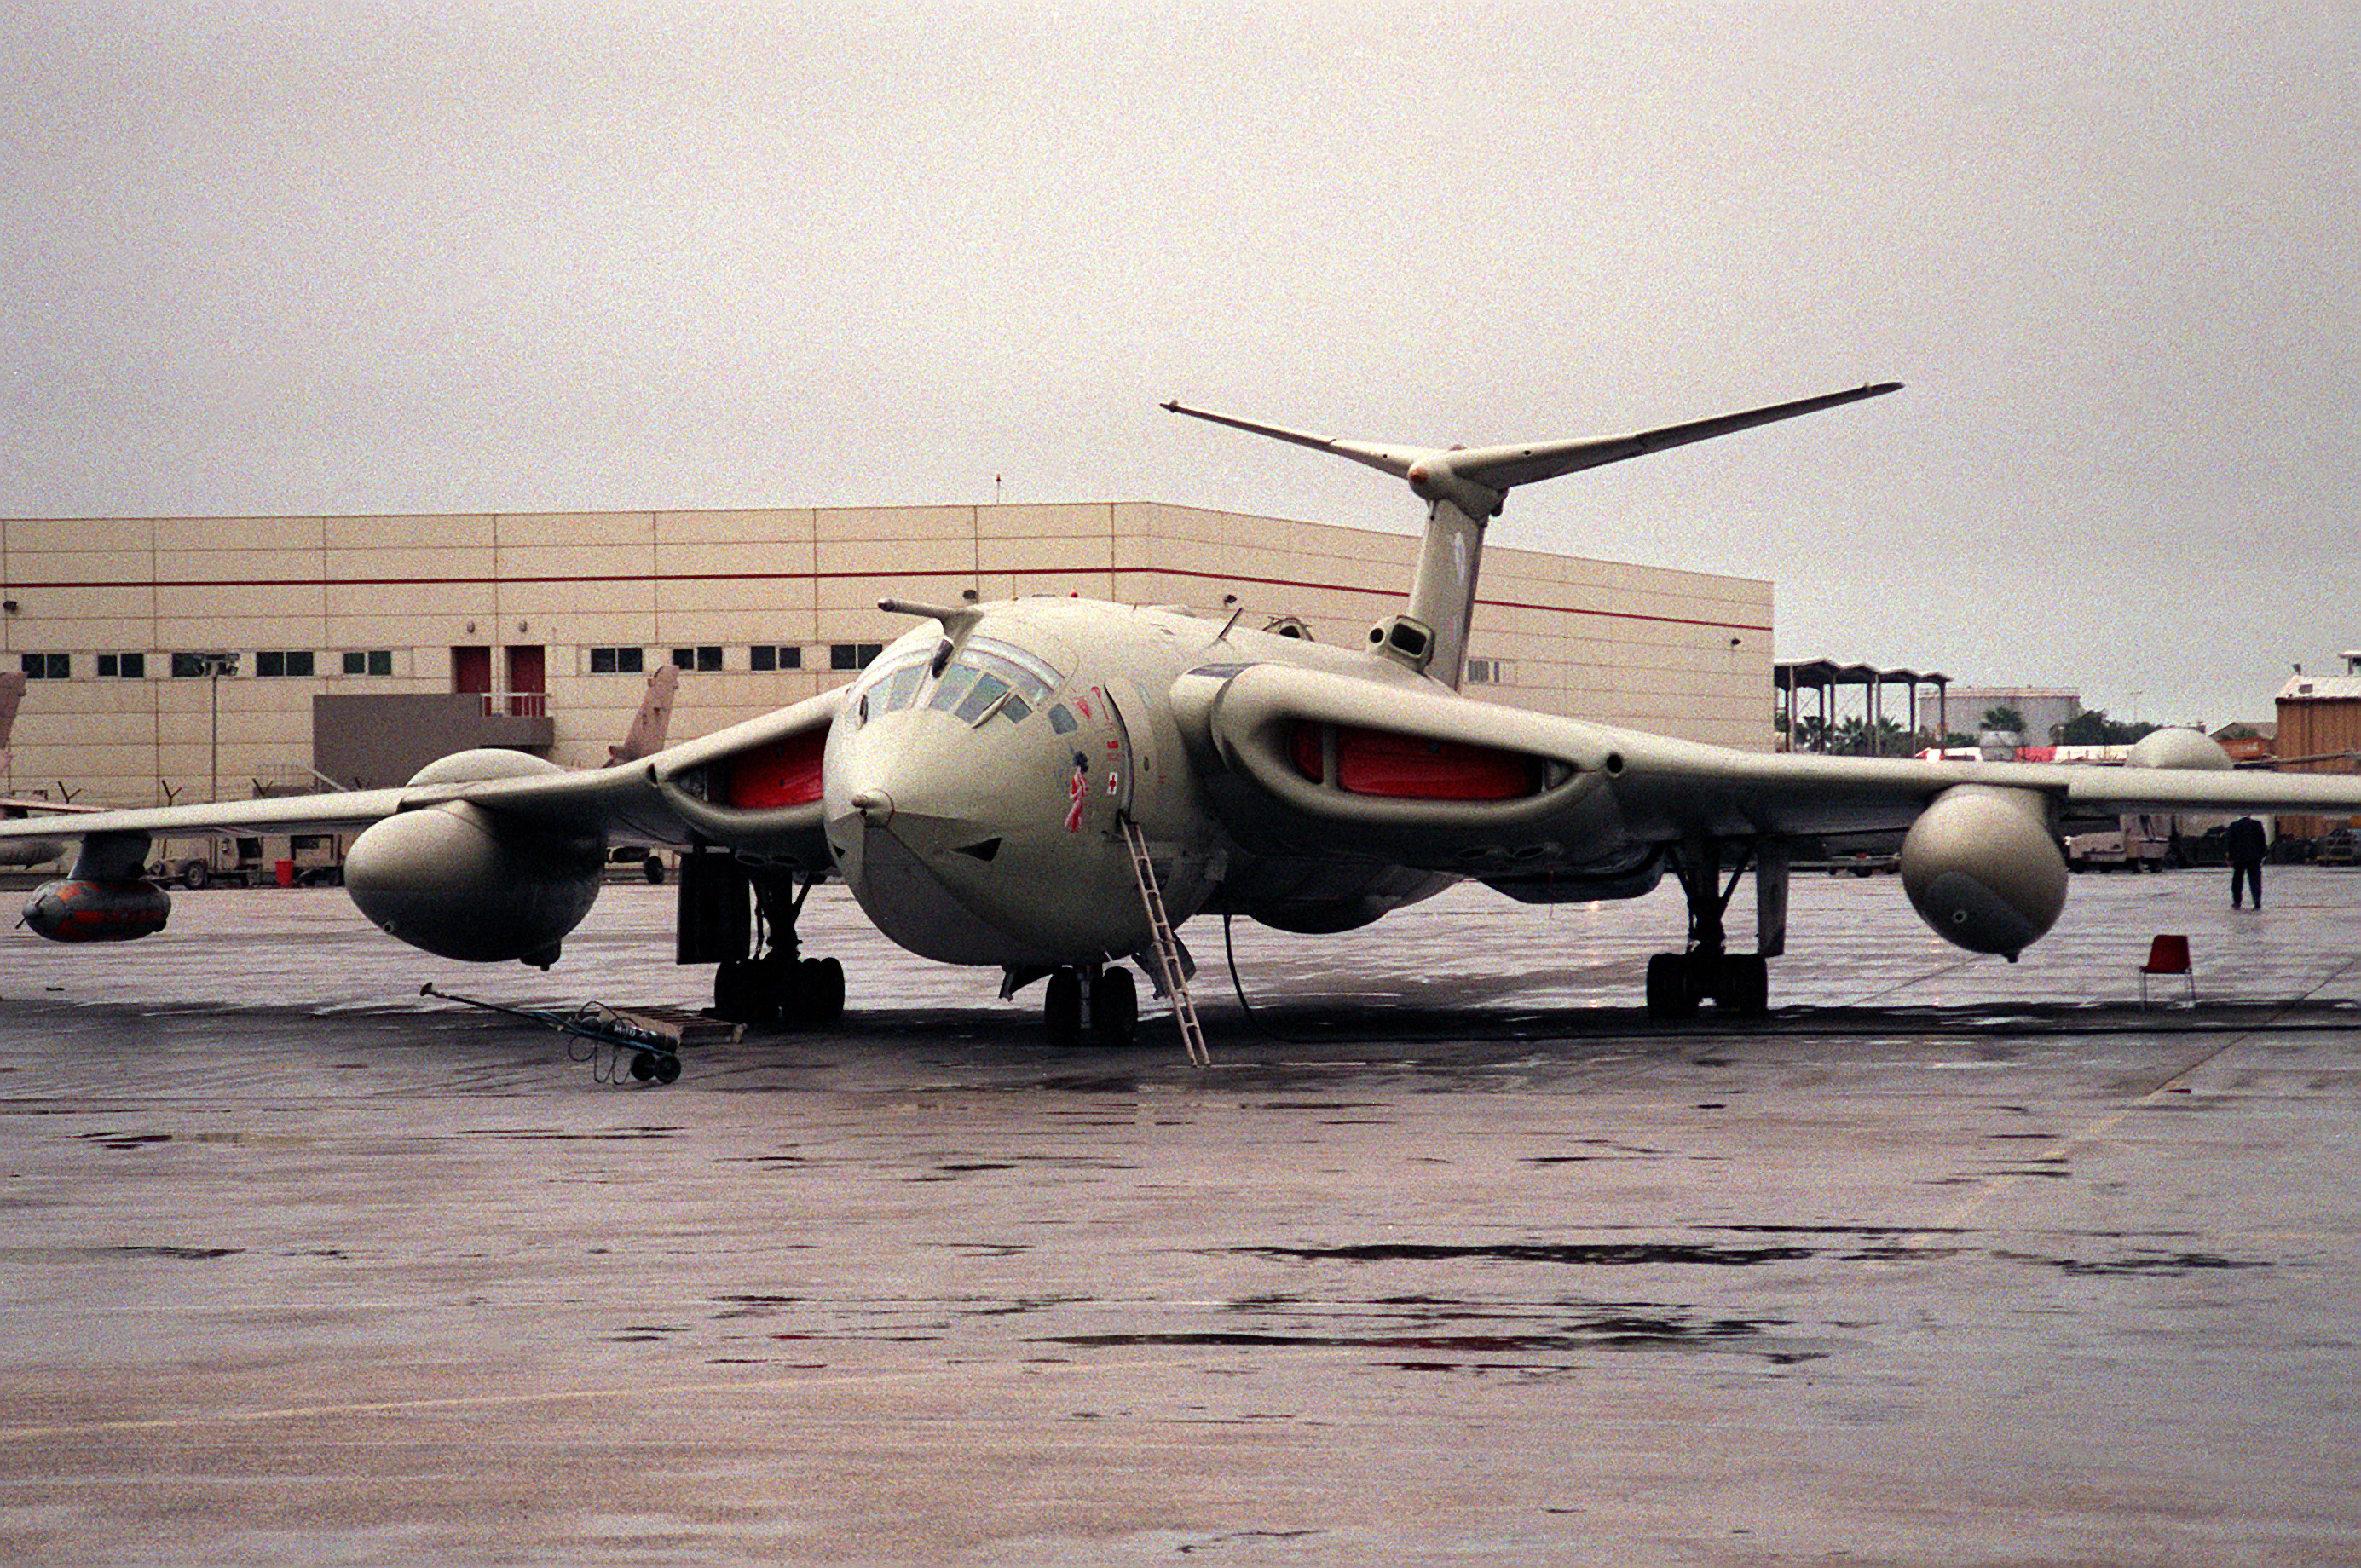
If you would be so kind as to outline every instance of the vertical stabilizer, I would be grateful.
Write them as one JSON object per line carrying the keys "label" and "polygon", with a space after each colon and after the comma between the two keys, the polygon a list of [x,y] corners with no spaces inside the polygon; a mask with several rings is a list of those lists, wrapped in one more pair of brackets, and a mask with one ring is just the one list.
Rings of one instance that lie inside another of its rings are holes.
{"label": "vertical stabilizer", "polygon": [[0,673],[0,775],[6,775],[9,763],[9,744],[14,723],[27,685],[27,676],[20,672]]}
{"label": "vertical stabilizer", "polygon": [[1898,390],[1900,383],[1882,383],[1619,437],[1452,449],[1405,448],[1337,440],[1212,413],[1168,401],[1164,409],[1347,458],[1402,478],[1431,508],[1406,615],[1372,630],[1371,644],[1456,689],[1462,680],[1485,528],[1513,488]]}
{"label": "vertical stabilizer", "polygon": [[1455,689],[1461,684],[1478,580],[1486,520],[1444,499],[1433,502],[1409,600],[1407,614],[1428,630],[1432,640],[1424,663],[1427,674]]}
{"label": "vertical stabilizer", "polygon": [[678,666],[665,663],[650,676],[643,699],[621,743],[609,745],[609,766],[639,760],[664,749],[680,672]]}

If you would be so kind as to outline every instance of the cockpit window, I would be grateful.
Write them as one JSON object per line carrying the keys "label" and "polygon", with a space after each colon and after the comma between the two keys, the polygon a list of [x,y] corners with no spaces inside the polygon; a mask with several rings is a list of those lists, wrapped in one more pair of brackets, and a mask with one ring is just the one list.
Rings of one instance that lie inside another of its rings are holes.
{"label": "cockpit window", "polygon": [[980,672],[974,663],[963,660],[945,671],[938,682],[928,707],[933,709],[947,711],[953,709],[977,678]]}
{"label": "cockpit window", "polygon": [[972,726],[1000,718],[1019,723],[1043,704],[1063,677],[1024,649],[975,635],[956,650],[947,641],[929,652],[918,653],[869,677],[857,700],[857,721],[864,723],[881,715],[923,704],[928,709],[948,712]]}
{"label": "cockpit window", "polygon": [[986,638],[972,637],[954,656],[927,706],[950,713],[967,723],[977,724],[996,718],[1019,722],[1044,702],[1061,677],[1024,650]]}
{"label": "cockpit window", "polygon": [[927,655],[919,652],[865,676],[856,698],[855,720],[864,724],[879,715],[909,707],[915,700],[927,674]]}
{"label": "cockpit window", "polygon": [[994,705],[1013,689],[1010,684],[996,674],[985,671],[980,672],[974,683],[954,711],[957,718],[971,724],[978,723],[987,713],[994,711]]}
{"label": "cockpit window", "polygon": [[874,705],[876,711],[888,712],[908,707],[913,703],[924,675],[924,666],[913,662],[895,671],[875,689]]}

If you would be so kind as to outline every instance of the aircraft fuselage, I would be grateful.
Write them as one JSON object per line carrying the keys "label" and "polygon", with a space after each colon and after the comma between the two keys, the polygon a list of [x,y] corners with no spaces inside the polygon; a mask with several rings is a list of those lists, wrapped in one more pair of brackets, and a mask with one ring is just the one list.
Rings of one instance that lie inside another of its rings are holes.
{"label": "aircraft fuselage", "polygon": [[1192,671],[1208,684],[1246,663],[1278,663],[1434,687],[1387,661],[1182,610],[1043,598],[999,603],[919,626],[888,647],[851,688],[829,737],[822,771],[827,832],[839,871],[869,916],[901,947],[939,961],[1024,968],[1092,963],[1141,950],[1149,933],[1120,820],[1126,816],[1143,834],[1167,908],[1176,923],[1207,908],[1228,909],[1294,929],[1345,929],[1440,890],[1454,879],[1352,858],[1289,852],[1282,839],[1246,845],[1221,828],[1207,795],[1220,786],[1220,764],[1191,733],[1181,709]]}

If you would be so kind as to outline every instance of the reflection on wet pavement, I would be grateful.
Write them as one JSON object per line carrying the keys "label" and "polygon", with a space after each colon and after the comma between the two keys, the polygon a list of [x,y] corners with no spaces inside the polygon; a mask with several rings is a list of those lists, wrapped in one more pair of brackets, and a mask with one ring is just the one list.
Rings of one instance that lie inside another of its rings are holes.
{"label": "reflection on wet pavement", "polygon": [[[906,961],[849,925],[818,945],[851,959],[856,1010],[840,1029],[713,1047],[659,1091],[595,1086],[546,1033],[415,999],[444,967],[375,938],[326,894],[224,893],[189,900],[161,953],[65,954],[11,942],[0,975],[0,1549],[31,1561],[671,1563],[2350,1561],[2361,1556],[2361,1203],[2356,1203],[2356,877],[2289,872],[2268,925],[2232,928],[2207,877],[2080,885],[2060,934],[2016,966],[1962,964],[1915,927],[1889,882],[1798,885],[1796,945],[1766,1024],[1653,1029],[1637,1015],[1638,969],[1664,936],[1662,909],[1516,909],[1459,894],[1361,938],[1319,942],[1239,931],[1239,969],[1268,1034],[1221,999],[1219,940],[1196,935],[1216,1068],[1194,1073],[1156,1030],[1133,1052],[1055,1055],[983,976]],[[662,890],[617,889],[559,970],[467,974],[472,989],[533,1003],[689,1000],[664,952]],[[2131,966],[2161,920],[2201,939],[2202,1005],[2140,1011]]]}

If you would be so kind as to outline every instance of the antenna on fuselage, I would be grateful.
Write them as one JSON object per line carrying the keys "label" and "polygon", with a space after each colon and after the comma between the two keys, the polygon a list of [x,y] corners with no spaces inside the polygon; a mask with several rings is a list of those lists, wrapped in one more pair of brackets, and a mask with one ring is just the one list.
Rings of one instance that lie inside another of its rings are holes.
{"label": "antenna on fuselage", "polygon": [[958,607],[939,606],[921,601],[892,598],[877,600],[877,608],[885,613],[906,615],[938,620],[948,632],[955,638],[975,623],[983,612],[976,604],[968,604]]}
{"label": "antenna on fuselage", "polygon": [[1402,479],[1431,509],[1406,613],[1371,629],[1372,647],[1457,688],[1462,677],[1485,525],[1502,510],[1506,493],[1513,488],[1898,390],[1902,383],[1887,382],[1622,436],[1468,448],[1404,447],[1345,441],[1219,414],[1168,400],[1164,410],[1341,456]]}

